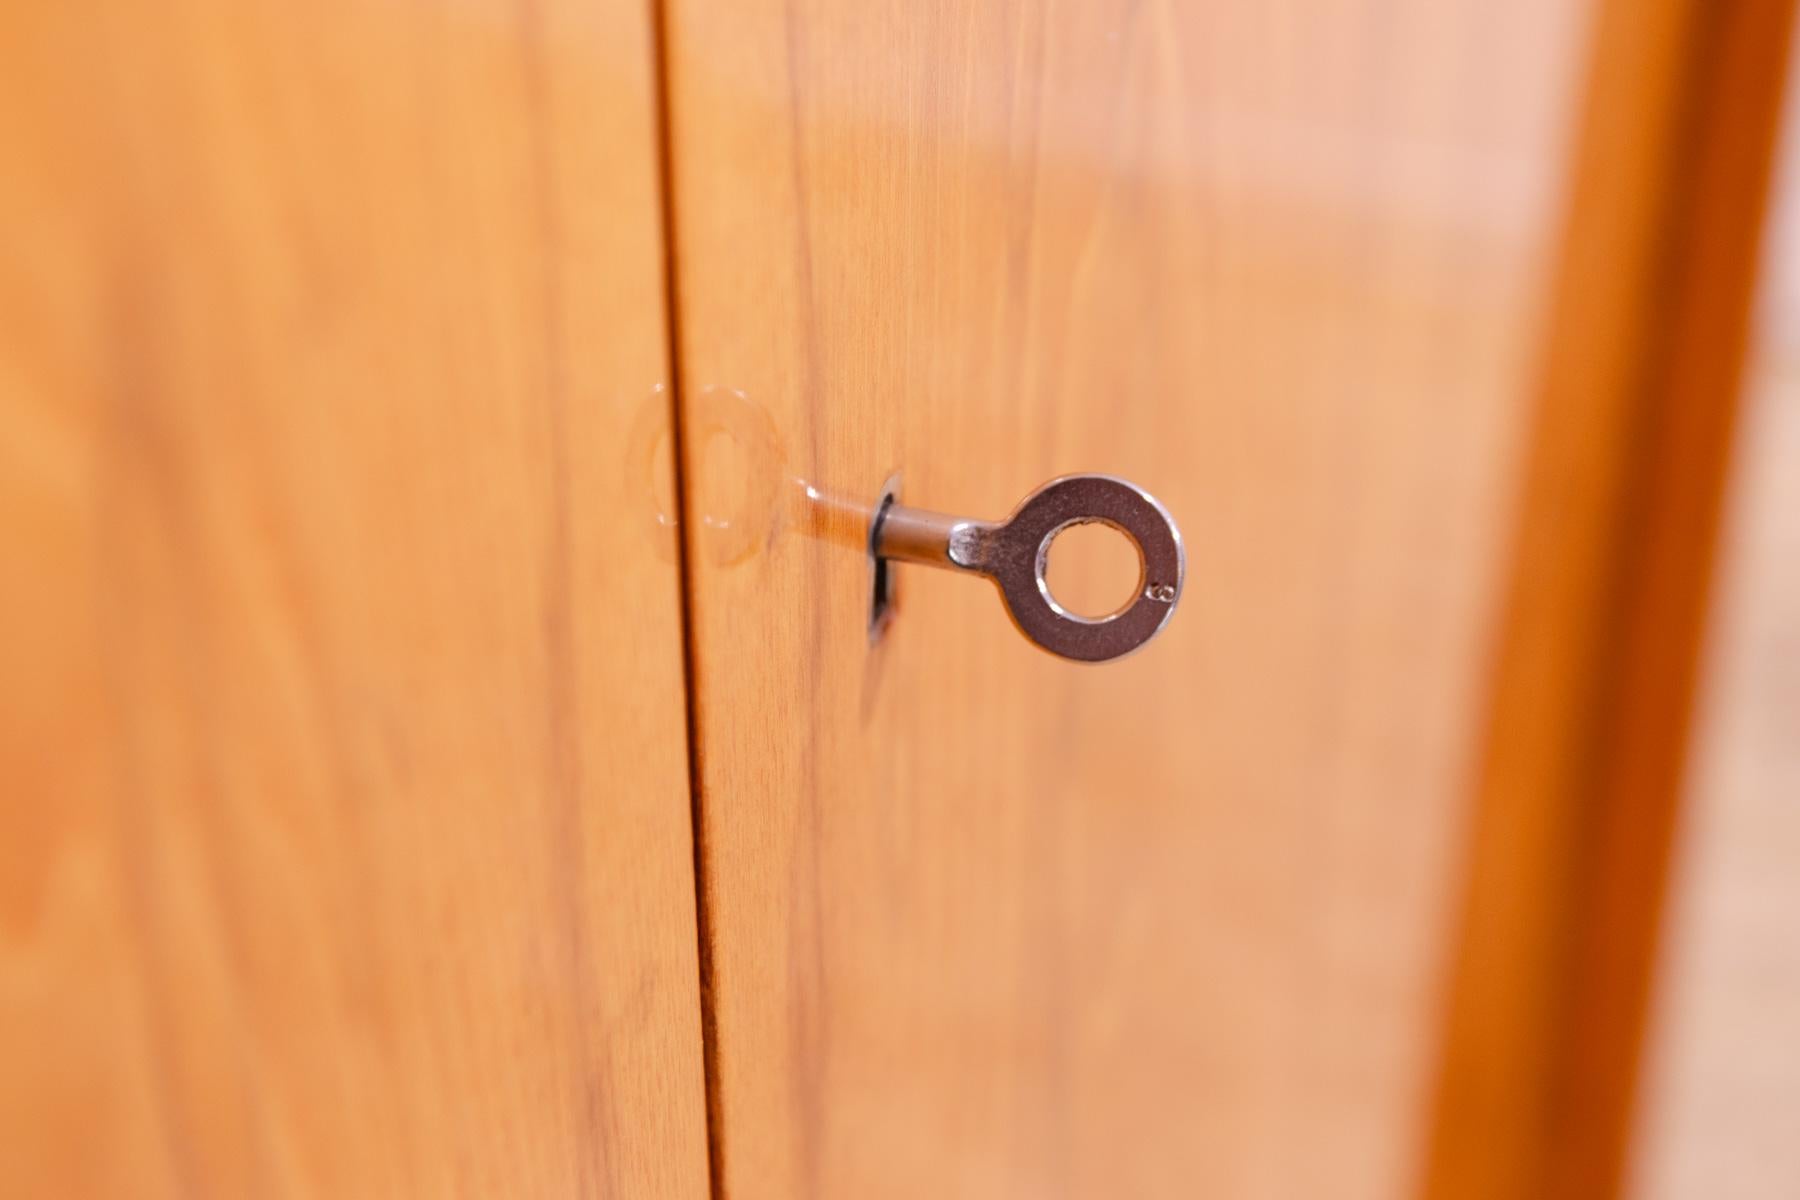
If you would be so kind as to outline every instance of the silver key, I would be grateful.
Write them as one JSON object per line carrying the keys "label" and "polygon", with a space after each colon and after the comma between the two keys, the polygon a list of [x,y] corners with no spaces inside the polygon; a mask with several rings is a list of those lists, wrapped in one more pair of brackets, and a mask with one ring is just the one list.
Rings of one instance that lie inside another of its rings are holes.
{"label": "silver key", "polygon": [[[987,522],[911,508],[889,501],[878,510],[871,522],[870,551],[878,559],[912,562],[981,575],[995,582],[1013,622],[1026,637],[1055,655],[1086,662],[1109,661],[1134,652],[1162,631],[1179,601],[1185,570],[1183,543],[1173,518],[1155,498],[1134,484],[1108,475],[1086,474],[1055,478],[1032,493],[1003,522]],[[1114,614],[1089,619],[1067,611],[1056,602],[1045,579],[1049,550],[1054,539],[1069,527],[1098,521],[1119,531],[1134,543],[1140,558],[1140,576],[1133,600]]]}

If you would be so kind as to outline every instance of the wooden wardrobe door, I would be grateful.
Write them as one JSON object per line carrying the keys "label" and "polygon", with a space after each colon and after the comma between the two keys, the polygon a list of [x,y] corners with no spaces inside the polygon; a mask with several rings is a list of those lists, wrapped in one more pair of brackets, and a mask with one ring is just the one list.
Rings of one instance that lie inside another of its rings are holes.
{"label": "wooden wardrobe door", "polygon": [[[1441,985],[1448,964],[1485,678],[1564,203],[1590,5],[1476,0],[1208,0],[1187,5],[668,0],[667,24],[680,396],[685,451],[706,941],[713,1028],[715,1166],[729,1196],[1396,1196],[1415,1184],[1425,1156]],[[873,645],[859,515],[896,471],[907,503],[994,518],[1048,477],[1085,469],[1121,474],[1154,492],[1181,522],[1189,554],[1187,594],[1163,638],[1130,660],[1089,668],[1047,657],[1016,634],[986,584],[902,566],[896,620]]]}
{"label": "wooden wardrobe door", "polygon": [[700,1197],[707,1182],[677,556],[646,489],[668,449],[652,40],[644,5],[606,0],[457,4],[172,0],[103,5],[11,4],[0,19],[0,932],[0,1189],[10,1196],[528,1194]]}

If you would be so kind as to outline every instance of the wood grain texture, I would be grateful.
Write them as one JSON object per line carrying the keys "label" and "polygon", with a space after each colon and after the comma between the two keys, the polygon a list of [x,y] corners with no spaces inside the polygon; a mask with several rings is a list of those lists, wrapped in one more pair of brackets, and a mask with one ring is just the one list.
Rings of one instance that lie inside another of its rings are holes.
{"label": "wood grain texture", "polygon": [[[1390,1196],[1408,1188],[1422,1158],[1436,994],[1483,690],[1482,669],[1561,205],[1565,133],[1581,65],[1585,6],[1541,3],[882,4],[670,1],[667,12],[678,299],[707,919],[717,1026],[715,1128],[726,1196]],[[995,517],[1048,476],[1083,468],[1121,473],[1154,491],[1183,523],[1189,590],[1165,637],[1132,660],[1090,669],[1041,656],[1013,631],[987,586],[902,567],[898,621],[871,650],[855,512],[899,469],[909,503]]]}
{"label": "wood grain texture", "polygon": [[1451,985],[1428,1194],[1446,1197],[1607,1197],[1619,1190],[1712,559],[1793,8],[1791,0],[1617,2],[1603,4],[1570,210],[1495,671],[1459,956]]}
{"label": "wood grain texture", "polygon": [[658,443],[628,463],[628,434],[648,406],[652,433],[666,369],[649,30],[641,7],[622,3],[299,4],[184,0],[95,6],[7,4],[0,18],[0,885],[0,1190],[13,1197],[532,1194],[700,1197],[707,1189],[677,570],[643,487]]}

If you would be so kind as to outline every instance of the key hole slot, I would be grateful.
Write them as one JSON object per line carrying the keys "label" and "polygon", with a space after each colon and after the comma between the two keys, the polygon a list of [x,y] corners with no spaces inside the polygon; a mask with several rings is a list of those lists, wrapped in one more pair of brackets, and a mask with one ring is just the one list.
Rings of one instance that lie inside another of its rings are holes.
{"label": "key hole slot", "polygon": [[871,561],[868,634],[871,647],[879,642],[894,617],[896,596],[896,572],[894,563],[876,553],[877,536],[886,513],[896,501],[901,477],[896,473],[886,481],[875,507],[875,515],[870,523],[868,554]]}

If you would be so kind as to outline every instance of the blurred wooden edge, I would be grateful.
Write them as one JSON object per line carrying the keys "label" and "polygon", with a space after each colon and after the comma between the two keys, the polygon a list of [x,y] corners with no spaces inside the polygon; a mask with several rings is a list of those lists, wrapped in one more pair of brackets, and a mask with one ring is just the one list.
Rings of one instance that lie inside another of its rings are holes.
{"label": "blurred wooden edge", "polygon": [[1586,111],[1572,151],[1572,183],[1492,676],[1467,857],[1466,893],[1449,974],[1422,1190],[1427,1197],[1607,1197],[1620,1191],[1666,871],[1679,805],[1683,760],[1781,98],[1794,0],[1603,0],[1597,13]]}

